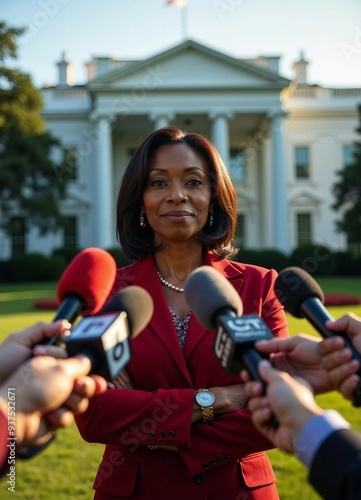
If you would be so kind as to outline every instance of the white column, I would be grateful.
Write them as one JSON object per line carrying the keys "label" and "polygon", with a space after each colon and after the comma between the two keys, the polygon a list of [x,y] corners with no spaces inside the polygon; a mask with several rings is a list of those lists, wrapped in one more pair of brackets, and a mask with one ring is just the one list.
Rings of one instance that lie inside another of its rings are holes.
{"label": "white column", "polygon": [[102,248],[111,248],[113,240],[112,236],[115,234],[114,215],[115,210],[113,198],[112,177],[112,119],[109,117],[99,117],[95,123],[96,153],[94,184],[94,208],[95,218],[94,222],[95,246]]}
{"label": "white column", "polygon": [[260,195],[261,211],[261,236],[262,246],[265,248],[272,248],[274,245],[273,237],[274,233],[273,224],[273,194],[270,187],[273,185],[272,168],[271,139],[265,137],[262,144],[262,148],[260,151],[260,185],[259,185],[261,196]]}
{"label": "white column", "polygon": [[149,115],[149,117],[151,121],[155,122],[155,125],[154,130],[158,130],[159,129],[167,126],[171,124],[174,119],[174,114],[170,112],[164,112],[162,113],[153,113]]}
{"label": "white column", "polygon": [[229,126],[228,121],[233,117],[232,113],[226,112],[213,112],[210,114],[210,118],[212,121],[212,141],[214,145],[218,151],[225,164],[228,165],[229,159]]}
{"label": "white column", "polygon": [[274,247],[282,252],[289,253],[288,223],[287,184],[286,172],[285,149],[285,141],[283,127],[283,119],[285,114],[281,111],[268,115],[271,122],[272,154],[272,181],[273,217],[273,221]]}

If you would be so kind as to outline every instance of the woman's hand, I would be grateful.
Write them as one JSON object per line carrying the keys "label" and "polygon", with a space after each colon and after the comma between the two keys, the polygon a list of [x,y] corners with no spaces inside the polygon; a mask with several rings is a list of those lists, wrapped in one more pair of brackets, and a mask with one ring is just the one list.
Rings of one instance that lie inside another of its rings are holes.
{"label": "woman's hand", "polygon": [[208,389],[215,395],[214,412],[215,415],[222,415],[234,412],[234,411],[245,408],[248,399],[244,391],[244,384],[238,384],[234,385],[220,387],[212,387]]}
{"label": "woman's hand", "polygon": [[[244,391],[244,384],[237,384],[233,385],[220,387],[210,387],[208,390],[214,394],[215,398],[215,402],[213,406],[214,415],[222,415],[234,412],[236,410],[245,408],[248,399]],[[192,423],[202,420],[202,411],[200,406],[194,399],[194,404],[192,418]]]}

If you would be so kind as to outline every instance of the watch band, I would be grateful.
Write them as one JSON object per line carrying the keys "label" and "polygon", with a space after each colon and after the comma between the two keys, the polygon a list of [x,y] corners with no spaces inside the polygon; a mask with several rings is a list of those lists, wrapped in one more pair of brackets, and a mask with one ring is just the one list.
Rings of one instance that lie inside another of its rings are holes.
{"label": "watch band", "polygon": [[[203,422],[208,423],[210,423],[214,421],[214,407],[213,409],[214,400],[211,405],[207,406],[203,406],[196,398],[198,405],[199,403],[202,413]],[[203,388],[198,390],[196,395],[202,392],[206,392],[210,394],[213,398],[215,400],[214,394],[209,391],[208,389],[203,389]]]}
{"label": "watch band", "polygon": [[201,405],[203,420],[206,423],[210,423],[214,421],[214,414],[213,405],[209,407],[202,407]]}

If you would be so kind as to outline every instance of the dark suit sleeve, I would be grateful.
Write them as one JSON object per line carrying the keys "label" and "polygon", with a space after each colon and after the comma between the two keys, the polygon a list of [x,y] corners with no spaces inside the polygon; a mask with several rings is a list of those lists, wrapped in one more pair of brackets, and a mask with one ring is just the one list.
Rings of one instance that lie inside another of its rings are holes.
{"label": "dark suit sleeve", "polygon": [[309,481],[322,497],[328,500],[360,500],[361,496],[361,435],[350,429],[342,429],[331,434],[323,443],[318,450],[313,460],[309,475]]}

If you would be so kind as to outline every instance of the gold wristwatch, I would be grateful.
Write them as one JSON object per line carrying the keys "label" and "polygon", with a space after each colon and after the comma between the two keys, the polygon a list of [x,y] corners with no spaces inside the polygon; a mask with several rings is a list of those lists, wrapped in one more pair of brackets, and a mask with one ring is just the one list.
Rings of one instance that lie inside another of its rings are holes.
{"label": "gold wristwatch", "polygon": [[209,423],[213,422],[214,418],[214,411],[213,407],[215,400],[214,394],[207,389],[199,389],[196,394],[195,398],[197,403],[200,405],[202,412],[203,420],[205,423]]}

